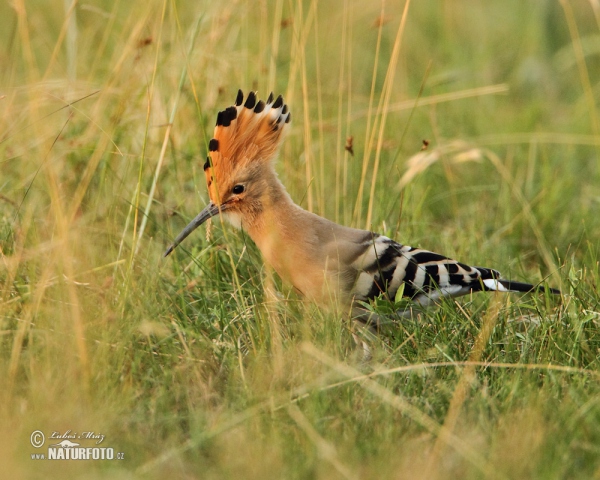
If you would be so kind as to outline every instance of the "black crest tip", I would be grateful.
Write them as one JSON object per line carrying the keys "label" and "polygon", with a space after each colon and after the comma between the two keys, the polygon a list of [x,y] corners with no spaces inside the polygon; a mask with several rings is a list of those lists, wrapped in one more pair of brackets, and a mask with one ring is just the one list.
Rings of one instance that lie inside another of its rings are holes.
{"label": "black crest tip", "polygon": [[285,122],[286,124],[291,122],[291,112],[288,112],[287,118],[286,118]]}
{"label": "black crest tip", "polygon": [[271,104],[273,102],[273,98],[274,98],[273,92],[271,92],[267,99],[266,104]]}
{"label": "black crest tip", "polygon": [[205,172],[209,167],[210,169],[210,157],[207,157],[206,162],[205,161],[203,168]]}
{"label": "black crest tip", "polygon": [[272,107],[273,108],[280,108],[283,104],[283,98],[280,94],[275,101]]}
{"label": "black crest tip", "polygon": [[222,126],[226,127],[230,126],[232,121],[236,119],[237,115],[237,111],[236,107],[232,106],[218,113],[217,117],[216,126]]}
{"label": "black crest tip", "polygon": [[252,109],[255,107],[256,103],[256,96],[255,92],[250,92],[247,98],[245,104],[244,102],[244,107],[249,108],[247,109]]}
{"label": "black crest tip", "polygon": [[238,106],[242,105],[243,99],[244,98],[243,91],[240,89],[239,88],[237,95],[235,103],[236,106]]}
{"label": "black crest tip", "polygon": [[265,106],[265,104],[262,100],[258,102],[254,108],[254,113],[260,113],[264,110]]}
{"label": "black crest tip", "polygon": [[222,123],[223,112],[221,111],[219,111],[217,115],[216,124],[216,126],[218,126],[222,125],[223,121]]}
{"label": "black crest tip", "polygon": [[219,145],[219,141],[216,139],[214,138],[209,141],[209,151],[213,152],[214,151],[218,151]]}
{"label": "black crest tip", "polygon": [[237,118],[237,109],[233,106],[229,107],[224,111],[226,111],[229,118],[229,122],[230,122]]}
{"label": "black crest tip", "polygon": [[231,118],[227,110],[223,110],[218,113],[217,117],[216,126],[221,126],[226,127],[230,126],[231,122]]}

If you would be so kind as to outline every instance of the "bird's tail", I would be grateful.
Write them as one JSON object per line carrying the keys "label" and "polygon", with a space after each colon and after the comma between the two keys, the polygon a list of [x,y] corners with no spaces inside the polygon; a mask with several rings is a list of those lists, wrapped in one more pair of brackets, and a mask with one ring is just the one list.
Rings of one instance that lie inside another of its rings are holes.
{"label": "bird's tail", "polygon": [[526,283],[506,280],[498,280],[497,282],[503,286],[506,290],[514,292],[522,292],[526,293],[533,292],[543,292],[547,290],[552,294],[559,295],[561,294],[560,290],[542,285],[534,285]]}
{"label": "bird's tail", "polygon": [[561,294],[560,290],[542,285],[540,284],[536,285],[520,282],[500,279],[500,273],[497,271],[492,269],[480,267],[474,267],[479,271],[481,275],[480,279],[483,290],[490,291],[513,292],[533,293],[534,292],[543,292],[547,290],[551,293],[557,295]]}

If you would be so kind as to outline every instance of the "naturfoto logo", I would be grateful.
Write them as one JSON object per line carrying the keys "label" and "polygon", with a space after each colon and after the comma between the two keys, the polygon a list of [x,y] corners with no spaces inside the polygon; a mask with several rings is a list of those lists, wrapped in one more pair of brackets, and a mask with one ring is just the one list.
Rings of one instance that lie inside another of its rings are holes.
{"label": "naturfoto logo", "polygon": [[[100,445],[106,438],[104,434],[88,431],[78,433],[71,430],[68,430],[62,433],[53,430],[47,438],[60,441],[56,443],[49,444],[46,453],[32,453],[31,458],[35,460],[111,460],[116,459],[120,460],[124,459],[124,452],[115,452],[113,447],[83,446],[82,442],[93,440],[95,445]],[[46,442],[46,436],[41,430],[37,430],[31,433],[30,439],[31,445],[35,448],[41,448]]]}

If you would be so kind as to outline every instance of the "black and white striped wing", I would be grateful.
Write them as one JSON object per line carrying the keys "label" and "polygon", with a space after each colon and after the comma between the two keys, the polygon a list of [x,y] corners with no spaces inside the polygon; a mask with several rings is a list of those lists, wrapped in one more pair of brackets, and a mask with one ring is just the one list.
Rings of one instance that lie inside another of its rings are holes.
{"label": "black and white striped wing", "polygon": [[385,292],[392,300],[401,284],[405,283],[403,295],[423,305],[427,305],[444,296],[456,297],[477,291],[500,291],[504,292],[515,291],[527,292],[536,289],[533,285],[502,280],[498,271],[487,268],[470,266],[433,252],[400,244],[384,236],[374,234],[369,242],[365,242],[365,251],[354,261],[353,266],[358,272],[356,281],[352,292],[356,300],[367,301]]}

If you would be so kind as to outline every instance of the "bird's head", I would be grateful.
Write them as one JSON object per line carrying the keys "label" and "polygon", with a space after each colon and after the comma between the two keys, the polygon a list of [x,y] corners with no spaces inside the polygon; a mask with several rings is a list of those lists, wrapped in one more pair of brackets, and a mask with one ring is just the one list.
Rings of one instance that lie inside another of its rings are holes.
{"label": "bird's head", "polygon": [[244,102],[243,91],[239,90],[235,104],[218,113],[214,135],[209,144],[209,155],[204,165],[204,169],[209,195],[211,201],[178,236],[166,252],[165,257],[197,227],[213,216],[221,214],[235,226],[241,227],[259,213],[269,192],[269,181],[272,177],[272,162],[282,141],[284,132],[291,120],[291,115],[281,96],[274,100],[272,93],[266,101],[259,100],[254,92],[250,93]]}

